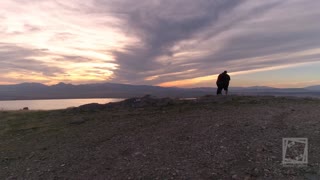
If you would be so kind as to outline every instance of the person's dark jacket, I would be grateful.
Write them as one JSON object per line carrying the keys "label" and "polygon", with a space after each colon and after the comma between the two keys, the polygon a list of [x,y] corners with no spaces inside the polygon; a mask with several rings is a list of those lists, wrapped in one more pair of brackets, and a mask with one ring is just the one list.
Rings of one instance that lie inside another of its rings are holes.
{"label": "person's dark jacket", "polygon": [[230,76],[226,73],[222,73],[218,76],[217,83],[216,81],[217,86],[227,86],[229,85],[229,81],[231,80]]}

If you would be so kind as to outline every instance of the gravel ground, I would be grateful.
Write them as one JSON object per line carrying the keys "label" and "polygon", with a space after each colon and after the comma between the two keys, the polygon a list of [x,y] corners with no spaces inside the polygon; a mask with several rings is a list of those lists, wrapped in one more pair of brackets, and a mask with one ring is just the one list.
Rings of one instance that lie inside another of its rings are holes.
{"label": "gravel ground", "polygon": [[[0,179],[248,179],[320,179],[320,100],[301,98],[277,97],[207,96],[194,100],[154,99],[150,97],[129,100],[125,102],[106,105],[102,108],[95,105],[60,111],[22,112],[0,112]],[[282,138],[295,137],[308,138],[308,164],[304,166],[293,166],[287,167],[282,165]]]}

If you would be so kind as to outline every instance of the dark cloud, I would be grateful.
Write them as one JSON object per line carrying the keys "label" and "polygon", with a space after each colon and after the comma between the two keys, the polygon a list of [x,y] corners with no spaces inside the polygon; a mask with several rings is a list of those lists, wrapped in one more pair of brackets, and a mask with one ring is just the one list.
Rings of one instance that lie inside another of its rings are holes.
{"label": "dark cloud", "polygon": [[[115,81],[124,80],[134,83],[142,83],[146,77],[154,73],[144,73],[158,70],[159,69],[168,68],[173,70],[177,70],[177,68],[170,68],[170,63],[164,65],[156,61],[158,57],[163,56],[172,57],[173,53],[172,48],[177,43],[183,40],[190,39],[194,35],[211,26],[216,22],[217,22],[221,14],[227,13],[242,2],[237,0],[218,0],[214,1],[202,0],[198,1],[184,0],[178,1],[142,1],[137,5],[133,5],[131,1],[123,1],[113,4],[114,10],[126,20],[128,27],[128,32],[138,37],[142,41],[136,46],[128,47],[125,52],[116,51],[114,54],[119,65],[119,70],[114,73],[116,77]],[[183,70],[188,68],[181,68],[178,70]]]}
{"label": "dark cloud", "polygon": [[[233,71],[244,71],[306,61],[315,61],[314,57],[305,57],[309,59],[276,57],[267,61],[254,61],[265,56],[271,56],[281,53],[291,53],[319,47],[319,36],[314,36],[320,31],[320,26],[310,24],[316,23],[316,17],[320,15],[314,10],[302,15],[295,15],[300,18],[291,17],[286,14],[281,14],[281,11],[288,11],[310,9],[311,0],[303,5],[297,1],[275,1],[261,2],[229,0],[213,1],[206,0],[194,1],[189,0],[153,1],[142,0],[138,3],[128,0],[112,1],[96,0],[98,7],[105,7],[116,16],[126,22],[122,28],[130,35],[134,35],[141,41],[137,44],[132,45],[123,50],[113,52],[119,65],[119,69],[115,72],[115,77],[114,81],[145,84],[145,83],[154,84],[169,81],[179,80],[216,74],[226,69]],[[207,51],[216,46],[221,46],[219,50],[210,52],[201,56],[189,56],[180,61],[172,55],[182,50],[187,51]],[[174,50],[175,45],[187,40],[195,41],[187,47],[180,47],[179,51]],[[215,40],[221,35],[227,32],[235,32],[222,40]],[[243,61],[239,64],[231,64],[235,61],[249,59],[247,62]],[[154,76],[159,77],[146,82],[145,79]],[[165,63],[159,61],[159,57],[165,57]],[[305,29],[297,28],[301,25],[306,27]]]}
{"label": "dark cloud", "polygon": [[43,57],[47,55],[47,50],[37,49],[30,49],[11,44],[1,43],[0,44],[0,60],[1,64],[0,68],[2,72],[35,72],[40,73],[46,76],[53,76],[57,73],[63,73],[63,69],[53,66],[48,65],[43,62],[33,59],[33,57]]}
{"label": "dark cloud", "polygon": [[89,62],[93,62],[94,60],[92,59],[80,56],[74,56],[68,55],[70,56],[66,55],[60,55],[59,58],[54,59],[57,61],[69,62],[78,63]]}

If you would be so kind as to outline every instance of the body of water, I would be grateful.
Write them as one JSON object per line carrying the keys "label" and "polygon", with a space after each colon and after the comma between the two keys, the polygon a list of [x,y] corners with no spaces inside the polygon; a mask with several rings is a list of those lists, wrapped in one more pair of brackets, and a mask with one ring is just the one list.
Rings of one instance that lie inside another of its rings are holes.
{"label": "body of water", "polygon": [[24,107],[28,107],[31,110],[50,110],[65,109],[71,107],[77,107],[86,104],[94,103],[105,104],[111,102],[118,102],[123,100],[124,99],[108,98],[100,98],[96,99],[63,99],[43,100],[24,100],[4,101],[0,101],[0,110],[20,110],[24,108]]}

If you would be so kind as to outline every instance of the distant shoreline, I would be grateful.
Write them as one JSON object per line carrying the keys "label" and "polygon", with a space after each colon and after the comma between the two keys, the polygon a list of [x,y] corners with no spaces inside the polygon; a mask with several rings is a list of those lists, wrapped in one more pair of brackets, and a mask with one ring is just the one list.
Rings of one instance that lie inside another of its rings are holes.
{"label": "distant shoreline", "polygon": [[[0,100],[0,111],[16,111],[23,110],[24,107],[31,111],[41,111],[60,110],[77,107],[89,104],[105,104],[124,101],[135,98],[139,99],[139,97],[132,97],[130,98],[66,98],[62,99],[58,98],[52,99],[38,99],[6,100]],[[299,99],[320,99],[320,96],[305,95],[301,95],[273,94],[242,94],[232,94],[228,96],[231,97],[271,97],[278,98]],[[167,99],[178,100],[196,100],[202,96],[199,97],[183,98],[167,97]],[[157,99],[165,98],[163,97],[151,96]],[[216,95],[211,94],[206,96],[216,97]],[[222,97],[224,96],[219,96]]]}
{"label": "distant shoreline", "polygon": [[[267,96],[284,97],[288,97],[313,98],[320,98],[320,93],[316,92],[306,93],[305,92],[299,93],[294,93],[274,92],[259,92],[255,93],[247,92],[238,92],[230,93],[230,95],[241,96]],[[24,98],[18,99],[20,98],[6,99],[0,99],[0,102],[7,101],[22,101],[41,100],[68,100],[87,99],[124,99],[122,100],[129,99],[135,97],[140,97],[138,96],[134,96],[128,97],[130,96],[126,97],[76,97],[64,98],[66,97],[58,98],[49,98],[51,97],[45,98]],[[201,96],[188,97],[184,97],[164,96],[155,96],[160,98],[165,97],[171,98],[188,99],[193,99]],[[215,93],[211,93],[210,95],[215,95]],[[206,95],[207,94],[203,94],[202,96]]]}
{"label": "distant shoreline", "polygon": [[[76,85],[61,83],[52,86],[36,83],[23,83],[25,84],[7,85],[0,85],[0,101],[29,100],[42,100],[65,99],[80,99],[103,98],[119,98],[124,99],[134,97],[141,97],[147,94],[153,95],[157,97],[186,98],[200,97],[207,94],[216,95],[216,87],[201,87],[189,88],[165,87],[146,85],[140,85],[118,84],[113,83],[91,84]],[[231,86],[229,94],[240,95],[253,95],[294,96],[301,96],[320,97],[320,86],[300,88],[274,88],[265,86],[237,87]]]}
{"label": "distant shoreline", "polygon": [[34,101],[39,100],[71,100],[86,99],[123,99],[123,100],[128,98],[120,98],[104,97],[91,97],[93,98],[89,97],[83,98],[79,97],[81,98],[46,98],[40,99],[42,98],[38,99],[10,99],[6,100],[4,99],[0,99],[0,102],[7,101],[31,101],[36,100]]}
{"label": "distant shoreline", "polygon": [[29,110],[55,110],[66,109],[72,107],[77,107],[85,104],[96,103],[100,103],[104,104],[106,103],[123,101],[125,99],[123,98],[86,98],[80,99],[82,98],[78,98],[76,99],[50,99],[30,100],[14,100],[0,101],[0,110],[3,111],[10,111],[23,110],[21,109],[26,108]]}

